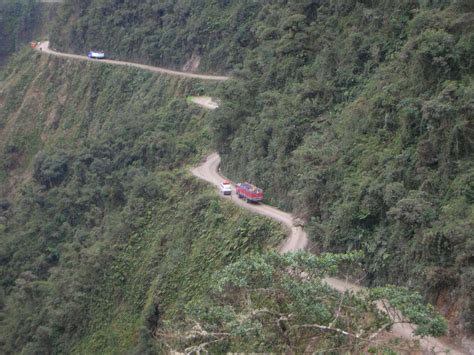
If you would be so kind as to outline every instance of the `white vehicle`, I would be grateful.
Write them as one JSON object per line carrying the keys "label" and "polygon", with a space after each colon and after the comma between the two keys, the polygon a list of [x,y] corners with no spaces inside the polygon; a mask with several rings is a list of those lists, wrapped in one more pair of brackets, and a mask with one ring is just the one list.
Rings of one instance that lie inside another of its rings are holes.
{"label": "white vehicle", "polygon": [[232,191],[231,183],[229,181],[225,180],[220,185],[220,192],[225,195],[231,195]]}
{"label": "white vehicle", "polygon": [[105,57],[105,53],[101,51],[91,51],[88,53],[88,57],[91,59],[104,59]]}

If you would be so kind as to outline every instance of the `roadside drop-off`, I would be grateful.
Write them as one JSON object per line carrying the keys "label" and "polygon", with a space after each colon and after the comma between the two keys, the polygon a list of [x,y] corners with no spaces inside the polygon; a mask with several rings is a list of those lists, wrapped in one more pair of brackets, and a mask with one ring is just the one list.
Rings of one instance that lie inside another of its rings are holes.
{"label": "roadside drop-off", "polygon": [[[263,204],[250,204],[232,195],[230,197],[219,194],[224,198],[229,199],[233,202],[242,207],[264,216],[269,217],[283,224],[289,231],[287,239],[279,246],[279,253],[293,252],[306,249],[308,243],[308,236],[302,227],[297,227],[293,225],[293,216],[276,208]],[[397,323],[392,326],[391,333],[395,336],[411,340],[418,340],[422,349],[427,353],[437,353],[462,354],[468,353],[453,348],[433,337],[428,337],[420,338],[413,335],[414,328],[411,324]],[[202,164],[190,170],[193,175],[218,187],[223,180],[229,180],[219,174],[219,167],[221,159],[218,153],[211,153]],[[358,292],[365,288],[347,281],[331,278],[325,278],[324,281],[331,287],[340,292]],[[386,313],[386,309],[381,304],[376,305],[380,311]],[[388,314],[392,320],[396,320],[398,315]],[[234,188],[235,184],[231,182]]]}

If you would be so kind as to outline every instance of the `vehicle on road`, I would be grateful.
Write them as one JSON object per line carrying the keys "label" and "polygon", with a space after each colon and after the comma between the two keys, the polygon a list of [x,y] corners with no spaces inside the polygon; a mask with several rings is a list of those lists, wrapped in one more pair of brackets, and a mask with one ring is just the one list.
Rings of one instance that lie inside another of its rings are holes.
{"label": "vehicle on road", "polygon": [[263,190],[249,183],[245,182],[237,184],[235,189],[237,194],[239,198],[246,200],[248,202],[255,202],[255,203],[259,202],[263,200]]}
{"label": "vehicle on road", "polygon": [[91,59],[104,59],[105,57],[105,53],[101,51],[92,51],[88,52],[88,57]]}
{"label": "vehicle on road", "polygon": [[225,180],[220,185],[220,190],[222,194],[227,195],[231,195],[232,191],[231,183],[229,181]]}

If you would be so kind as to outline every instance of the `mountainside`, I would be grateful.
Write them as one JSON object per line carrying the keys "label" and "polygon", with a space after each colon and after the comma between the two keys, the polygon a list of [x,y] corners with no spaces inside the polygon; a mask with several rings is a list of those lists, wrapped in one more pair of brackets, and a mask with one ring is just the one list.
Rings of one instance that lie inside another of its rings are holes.
{"label": "mountainside", "polygon": [[338,3],[321,1],[283,7],[278,3],[268,3],[262,10],[254,32],[261,43],[246,56],[243,67],[235,72],[235,82],[227,83],[218,94],[222,101],[221,108],[213,115],[217,144],[221,153],[224,173],[236,179],[249,179],[266,190],[268,198],[276,205],[294,211],[307,221],[307,230],[317,250],[345,251],[360,250],[365,252],[366,284],[371,285],[390,283],[406,285],[421,291],[450,317],[458,331],[472,333],[474,283],[473,188],[474,88],[473,84],[474,18],[472,2],[447,2],[437,5],[407,1],[398,2],[368,1]]}
{"label": "mountainside", "polygon": [[[0,211],[0,247],[2,300],[1,347],[3,353],[27,352],[44,353],[72,351],[86,353],[125,351],[146,347],[157,324],[182,311],[181,306],[206,294],[211,274],[246,253],[258,251],[280,240],[282,235],[274,225],[228,204],[218,204],[217,197],[184,171],[184,165],[208,147],[207,123],[201,110],[186,103],[186,93],[193,93],[195,84],[191,81],[161,76],[134,69],[121,69],[49,58],[25,50],[16,56],[3,75],[0,111],[0,156],[2,165]],[[212,250],[213,256],[202,261],[202,255]]]}
{"label": "mountainside", "polygon": [[203,1],[189,0],[143,1],[139,3],[118,1],[74,1],[66,1],[60,12],[60,18],[52,32],[51,41],[58,50],[83,53],[95,48],[105,50],[110,57],[127,58],[134,61],[179,68],[198,59],[200,63],[198,71],[211,72],[227,71],[243,61],[247,49],[256,46],[252,24],[261,7],[258,1]]}
{"label": "mountainside", "polygon": [[[52,9],[24,1],[0,2],[1,14],[0,33],[9,62],[0,71],[0,353],[161,353],[176,350],[193,353],[343,351],[353,352],[416,351],[416,346],[377,338],[392,322],[375,308],[375,301],[388,298],[424,334],[443,335],[446,323],[421,301],[430,301],[449,322],[449,335],[472,339],[474,312],[474,209],[473,139],[474,135],[474,7],[469,0],[403,1],[310,0],[298,1],[156,1],[68,0]],[[214,190],[190,175],[188,167],[216,148],[222,157],[221,172],[236,181],[249,181],[265,189],[265,200],[300,217],[311,240],[311,254],[281,255],[269,252],[285,237],[281,226],[218,198]],[[231,74],[231,80],[220,83],[168,76],[138,69],[54,57],[26,47],[26,41],[35,38],[48,39],[55,50],[84,54],[91,49],[103,49],[112,58],[208,73]],[[397,285],[402,288],[382,287],[354,296],[340,295],[321,281],[328,274],[357,278],[367,286]],[[187,96],[204,94],[218,98],[219,109],[209,112],[185,100]]]}
{"label": "mountainside", "polygon": [[49,34],[51,25],[57,17],[56,11],[59,9],[59,3],[43,3],[37,0],[0,0],[0,64],[4,64],[8,56],[16,51],[20,50],[25,44],[33,40],[36,40]]}
{"label": "mountainside", "polygon": [[385,283],[404,284],[422,291],[452,318],[458,329],[472,332],[473,256],[473,168],[474,106],[473,95],[474,19],[471,2],[446,2],[435,5],[407,2],[320,2],[315,6],[268,4],[262,9],[261,22],[255,26],[255,34],[260,36],[260,44],[247,55],[242,69],[234,72],[238,82],[227,85],[219,94],[223,104],[214,116],[215,135],[223,161],[223,171],[237,179],[249,179],[265,189],[274,203],[297,213],[307,221],[307,229],[317,249],[336,251],[363,250],[366,256],[367,283],[372,285]]}
{"label": "mountainside", "polygon": [[[388,298],[413,322],[419,324],[419,334],[444,334],[445,322],[429,308],[423,306],[419,295],[391,288],[377,289],[357,296],[341,295],[323,283],[322,278],[348,268],[355,269],[362,255],[355,254],[314,256],[305,253],[286,256],[269,253],[284,237],[281,228],[268,220],[254,216],[228,202],[220,202],[214,191],[207,189],[187,172],[187,163],[194,162],[210,147],[209,117],[201,109],[187,104],[186,95],[203,90],[211,92],[216,85],[159,75],[136,69],[50,57],[27,48],[15,55],[1,75],[0,136],[0,159],[2,170],[0,185],[0,280],[0,348],[2,353],[162,353],[174,349],[196,352],[203,347],[215,352],[238,351],[304,351],[318,341],[317,349],[385,349],[390,343],[367,342],[392,323],[376,310],[375,301]],[[288,318],[286,325],[275,326],[274,317],[280,317]],[[406,349],[417,346],[406,344]]]}
{"label": "mountainside", "polygon": [[5,0],[0,0],[0,65],[6,57],[23,46],[25,42],[30,40],[38,25],[38,9],[40,5],[34,0],[13,1]]}

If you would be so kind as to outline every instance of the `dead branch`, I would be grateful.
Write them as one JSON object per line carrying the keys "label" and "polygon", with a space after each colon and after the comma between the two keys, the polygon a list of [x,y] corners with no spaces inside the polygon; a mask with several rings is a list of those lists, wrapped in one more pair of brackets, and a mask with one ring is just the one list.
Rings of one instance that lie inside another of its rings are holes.
{"label": "dead branch", "polygon": [[386,323],[375,332],[370,335],[367,339],[368,342],[370,342],[375,338],[383,331],[385,330],[393,324],[394,323]]}
{"label": "dead branch", "polygon": [[184,350],[185,354],[191,354],[195,353],[200,354],[203,350],[203,352],[207,353],[206,347],[211,344],[216,343],[220,341],[224,340],[224,338],[220,338],[218,339],[217,339],[210,341],[194,346],[189,347]]}
{"label": "dead branch", "polygon": [[338,309],[336,315],[336,316],[333,320],[329,325],[331,327],[333,327],[340,315],[340,310],[341,312],[342,305],[345,295],[345,293],[341,293],[340,299],[339,302]]}
{"label": "dead branch", "polygon": [[351,337],[358,339],[362,339],[360,334],[354,334],[346,331],[342,329],[329,326],[327,326],[316,324],[304,324],[302,325],[296,325],[292,328],[315,328],[327,331],[330,331],[338,333]]}

